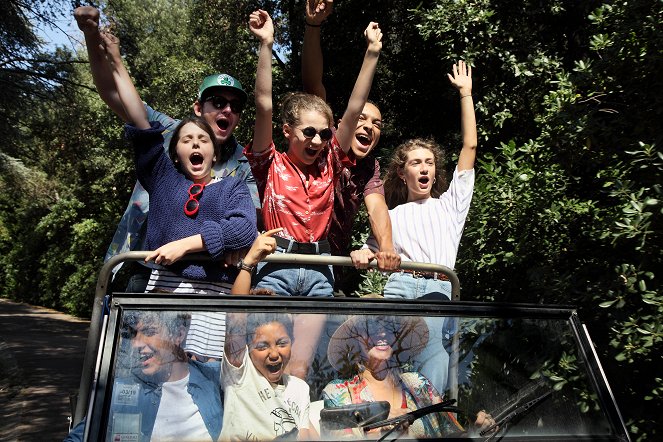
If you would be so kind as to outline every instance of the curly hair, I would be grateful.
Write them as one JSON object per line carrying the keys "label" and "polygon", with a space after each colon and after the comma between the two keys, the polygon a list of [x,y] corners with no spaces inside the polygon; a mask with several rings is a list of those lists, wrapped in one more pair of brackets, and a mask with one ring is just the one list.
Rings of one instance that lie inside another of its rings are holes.
{"label": "curly hair", "polygon": [[447,187],[446,178],[444,171],[445,156],[439,145],[431,138],[415,138],[407,141],[398,146],[393,155],[390,161],[384,181],[385,198],[389,209],[392,209],[399,205],[406,203],[408,198],[408,189],[402,178],[398,174],[403,171],[407,158],[409,152],[418,149],[427,149],[433,153],[435,161],[435,179],[431,189],[431,197],[438,198]]}
{"label": "curly hair", "polygon": [[294,340],[293,333],[293,320],[292,315],[286,313],[274,312],[257,312],[255,313],[251,313],[247,315],[246,330],[247,330],[246,339],[247,344],[249,344],[253,341],[256,332],[258,328],[266,324],[277,323],[282,324],[291,340]]}
{"label": "curly hair", "polygon": [[314,95],[301,92],[289,92],[283,99],[281,105],[281,117],[283,124],[287,124],[293,126],[299,125],[302,112],[307,111],[314,111],[324,115],[327,120],[330,127],[333,125],[333,116],[332,111],[328,104],[321,98]]}

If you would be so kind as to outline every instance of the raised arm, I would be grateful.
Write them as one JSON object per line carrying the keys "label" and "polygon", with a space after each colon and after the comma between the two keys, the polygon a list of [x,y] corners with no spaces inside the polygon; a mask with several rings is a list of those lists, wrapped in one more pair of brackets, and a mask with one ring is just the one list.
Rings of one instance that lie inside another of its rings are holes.
{"label": "raised arm", "polygon": [[236,313],[228,312],[226,319],[226,332],[224,346],[224,356],[233,367],[240,367],[243,361],[247,343],[246,332],[247,313]]}
{"label": "raised arm", "polygon": [[376,22],[371,22],[364,32],[368,45],[361,68],[347,106],[346,110],[338,127],[336,137],[340,145],[346,153],[349,151],[359,117],[368,98],[377,64],[379,54],[382,48],[382,32]]}
{"label": "raised arm", "polygon": [[113,35],[104,31],[101,36],[104,46],[109,68],[122,106],[128,122],[141,129],[148,129],[150,126],[144,105],[122,61],[119,49],[119,40]]}
{"label": "raised arm", "polygon": [[110,107],[113,112],[126,122],[128,121],[111,73],[107,67],[107,60],[103,42],[99,27],[99,22],[100,14],[98,9],[91,6],[82,6],[74,9],[74,16],[79,28],[83,32],[85,39],[89,62],[94,83],[101,99]]}
{"label": "raised arm", "polygon": [[264,151],[270,146],[272,138],[272,114],[273,110],[272,97],[272,47],[274,39],[274,30],[272,21],[268,13],[263,10],[257,10],[250,14],[249,25],[251,31],[260,41],[260,46],[255,85],[255,92],[256,114],[252,147],[253,152],[258,153]]}
{"label": "raised arm", "polygon": [[326,90],[322,81],[323,73],[323,59],[320,41],[322,23],[331,14],[333,6],[333,0],[307,0],[306,5],[305,28],[302,50],[302,80],[304,91],[318,96],[326,101]]}
{"label": "raised arm", "polygon": [[447,74],[449,79],[454,87],[459,91],[461,106],[461,130],[463,145],[459,156],[458,165],[458,170],[460,171],[473,169],[476,157],[476,151],[478,140],[476,125],[476,120],[472,92],[472,68],[463,61],[461,59],[458,63],[453,65],[453,74]]}

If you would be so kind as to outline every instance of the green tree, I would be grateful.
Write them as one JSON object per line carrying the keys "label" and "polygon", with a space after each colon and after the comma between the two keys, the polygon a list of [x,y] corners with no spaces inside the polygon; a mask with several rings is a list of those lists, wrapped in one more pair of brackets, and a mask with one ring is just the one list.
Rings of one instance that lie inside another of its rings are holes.
{"label": "green tree", "polygon": [[[570,0],[510,2],[431,0],[418,1],[350,0],[337,3],[322,33],[328,98],[337,116],[341,115],[358,72],[365,45],[362,34],[369,20],[378,21],[384,32],[384,45],[371,97],[381,107],[385,124],[379,153],[386,159],[396,144],[415,136],[434,136],[453,155],[459,145],[458,101],[445,76],[454,61],[462,57],[473,64],[480,142],[475,195],[456,266],[463,285],[462,299],[473,300],[575,304],[591,332],[634,438],[655,440],[662,433],[654,412],[662,407],[663,386],[658,365],[663,334],[660,287],[661,249],[661,115],[663,111],[662,44],[663,3],[642,0],[574,2]],[[97,97],[82,56],[62,50],[46,54],[34,34],[34,23],[45,23],[54,11],[44,3],[26,4],[9,0],[1,26],[0,93],[0,284],[3,295],[59,307],[84,315],[88,310],[96,273],[134,182],[131,154],[122,141],[121,123]],[[107,0],[100,7],[120,40],[125,60],[143,98],[154,107],[178,118],[190,113],[200,79],[211,72],[226,71],[240,79],[251,95],[254,80],[257,44],[246,29],[247,14],[258,6],[270,11],[276,22],[278,58],[274,63],[275,105],[284,91],[300,89],[300,57],[303,32],[303,1],[158,0],[149,3],[132,0]],[[251,97],[237,134],[241,142],[250,140],[253,114]],[[577,367],[546,367],[559,376],[572,376]],[[362,287],[373,292],[381,281],[373,273]],[[359,242],[367,233],[365,221],[354,235]]]}
{"label": "green tree", "polygon": [[56,0],[49,2],[25,2],[17,0],[7,0],[0,9],[3,15],[0,25],[0,88],[0,144],[4,153],[15,155],[17,147],[16,142],[22,135],[21,116],[44,100],[53,100],[56,89],[77,84],[70,76],[75,63],[70,52],[64,50],[46,51],[42,42],[36,33],[38,29],[53,28],[56,20],[67,14],[67,0]]}
{"label": "green tree", "polygon": [[[438,1],[435,7],[416,10],[422,35],[438,42],[441,51],[472,60],[481,79],[477,105],[486,147],[481,148],[475,199],[461,247],[458,266],[464,286],[463,299],[577,304],[603,356],[611,380],[636,371],[638,381],[613,384],[633,435],[640,439],[656,438],[661,430],[650,411],[661,408],[661,382],[655,358],[661,352],[661,299],[655,274],[661,267],[660,207],[661,155],[655,144],[660,143],[661,83],[661,36],[656,30],[662,19],[663,5],[640,1],[593,3],[560,2],[512,5],[503,3]],[[639,24],[637,36],[632,30],[634,22]]]}

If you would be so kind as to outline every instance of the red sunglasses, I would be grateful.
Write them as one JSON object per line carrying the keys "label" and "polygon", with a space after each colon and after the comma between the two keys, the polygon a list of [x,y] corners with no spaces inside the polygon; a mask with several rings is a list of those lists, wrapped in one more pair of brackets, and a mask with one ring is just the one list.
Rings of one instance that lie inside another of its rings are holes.
{"label": "red sunglasses", "polygon": [[188,190],[189,197],[184,206],[184,213],[188,216],[194,216],[198,212],[199,208],[199,199],[203,191],[205,184],[192,183]]}

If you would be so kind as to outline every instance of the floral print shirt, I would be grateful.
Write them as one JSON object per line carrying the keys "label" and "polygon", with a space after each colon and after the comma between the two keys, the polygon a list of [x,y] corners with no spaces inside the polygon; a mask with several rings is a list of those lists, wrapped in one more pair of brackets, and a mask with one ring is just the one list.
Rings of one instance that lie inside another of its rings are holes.
{"label": "floral print shirt", "polygon": [[[327,384],[322,393],[325,408],[337,407],[352,404],[375,401],[373,396],[365,380],[358,375],[349,380],[336,379]],[[441,402],[442,398],[427,378],[417,372],[406,372],[399,375],[400,385],[403,392],[402,408],[406,408],[411,411]],[[409,427],[408,435],[415,438],[427,438],[442,437],[465,431],[451,413],[445,412],[443,413],[432,413],[417,420]]]}

